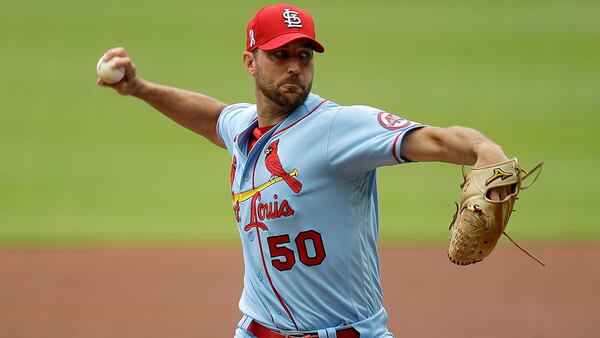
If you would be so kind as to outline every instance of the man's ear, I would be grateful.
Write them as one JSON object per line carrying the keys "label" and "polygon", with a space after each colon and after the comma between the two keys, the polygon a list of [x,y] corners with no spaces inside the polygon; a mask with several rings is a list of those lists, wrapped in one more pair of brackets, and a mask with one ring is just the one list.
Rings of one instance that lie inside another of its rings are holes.
{"label": "man's ear", "polygon": [[252,52],[245,51],[243,54],[243,59],[244,65],[247,71],[252,75],[254,75],[256,70],[256,61],[255,56]]}

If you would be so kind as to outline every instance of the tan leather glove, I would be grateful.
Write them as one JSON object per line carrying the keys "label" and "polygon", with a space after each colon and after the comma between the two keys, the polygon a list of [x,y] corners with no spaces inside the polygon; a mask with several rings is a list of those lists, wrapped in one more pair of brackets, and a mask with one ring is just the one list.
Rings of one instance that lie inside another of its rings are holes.
{"label": "tan leather glove", "polygon": [[[491,253],[503,233],[518,247],[541,264],[545,264],[515,243],[505,232],[506,227],[513,210],[515,202],[520,192],[533,184],[539,175],[543,162],[538,164],[528,173],[519,166],[516,158],[504,162],[472,170],[466,175],[463,168],[463,178],[461,198],[450,227],[451,231],[451,238],[448,253],[449,260],[458,265],[468,265],[481,261]],[[489,198],[489,190],[498,187],[508,187],[508,195],[502,201],[494,201]],[[535,171],[539,172],[532,183],[525,187],[522,186],[523,180]]]}

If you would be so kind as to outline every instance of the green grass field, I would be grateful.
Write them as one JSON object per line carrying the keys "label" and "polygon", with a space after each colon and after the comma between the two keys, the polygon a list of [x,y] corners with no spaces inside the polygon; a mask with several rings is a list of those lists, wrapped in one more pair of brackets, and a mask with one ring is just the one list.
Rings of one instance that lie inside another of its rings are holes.
{"label": "green grass field", "polygon": [[[142,102],[96,86],[95,64],[106,49],[125,45],[145,79],[207,93],[229,103],[253,100],[253,84],[241,64],[246,21],[265,3],[254,1],[208,2],[192,1],[118,1],[88,2],[61,0],[50,2],[15,1],[4,3],[0,12],[0,236],[0,245],[233,241],[238,241],[228,195],[229,158],[225,152],[171,122]],[[597,194],[600,138],[596,130],[600,120],[600,3],[596,1],[340,1],[302,1],[294,3],[310,11],[316,20],[318,36],[328,51],[317,57],[314,91],[341,104],[368,104],[427,124],[445,126],[456,124],[474,127],[501,144],[509,155],[518,157],[525,168],[542,159],[546,162],[541,178],[531,190],[523,192],[509,230],[518,239],[563,241],[600,239],[600,229],[594,209],[600,204]],[[441,164],[414,164],[380,170],[381,233],[384,240],[447,240],[447,229],[459,192],[460,168]]]}

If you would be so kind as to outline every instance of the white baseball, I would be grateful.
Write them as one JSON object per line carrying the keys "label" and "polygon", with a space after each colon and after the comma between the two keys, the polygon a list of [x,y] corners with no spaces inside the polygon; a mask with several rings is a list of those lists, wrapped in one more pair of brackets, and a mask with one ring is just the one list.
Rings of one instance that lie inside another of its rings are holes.
{"label": "white baseball", "polygon": [[123,67],[115,68],[117,69],[111,67],[108,62],[105,61],[103,57],[101,57],[97,64],[97,74],[100,79],[106,83],[111,84],[117,83],[124,77],[125,73],[125,68]]}

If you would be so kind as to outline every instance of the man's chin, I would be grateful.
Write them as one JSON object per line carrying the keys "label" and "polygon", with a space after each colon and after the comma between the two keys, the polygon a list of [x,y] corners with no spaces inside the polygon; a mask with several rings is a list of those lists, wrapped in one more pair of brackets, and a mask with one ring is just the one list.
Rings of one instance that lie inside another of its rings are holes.
{"label": "man's chin", "polygon": [[283,96],[292,101],[302,99],[300,98],[304,97],[304,91],[300,90],[298,91],[287,91],[283,93]]}
{"label": "man's chin", "polygon": [[284,91],[281,93],[281,97],[287,102],[286,106],[299,106],[304,101],[306,97],[305,92],[301,89],[297,89],[299,90],[288,91]]}

